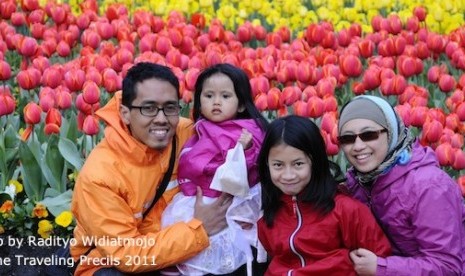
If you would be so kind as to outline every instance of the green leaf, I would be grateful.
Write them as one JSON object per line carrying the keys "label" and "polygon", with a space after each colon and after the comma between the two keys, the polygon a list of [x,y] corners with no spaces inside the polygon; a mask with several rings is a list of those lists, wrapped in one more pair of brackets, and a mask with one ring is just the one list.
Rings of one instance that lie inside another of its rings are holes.
{"label": "green leaf", "polygon": [[15,130],[11,125],[8,125],[4,133],[4,144],[6,149],[10,149],[17,148],[19,145],[19,140],[20,142],[18,135]]}
{"label": "green leaf", "polygon": [[40,145],[36,142],[30,141],[32,142],[28,144],[24,142],[20,142],[19,152],[19,156],[21,163],[21,173],[23,178],[23,182],[24,190],[29,198],[32,200],[41,200],[45,189],[45,185],[42,174],[40,166],[33,152],[40,152]]}
{"label": "green leaf", "polygon": [[42,202],[47,208],[53,216],[57,217],[61,212],[65,211],[69,211],[70,209],[72,197],[72,191],[68,190],[61,194],[57,191],[53,189],[49,188],[48,188],[45,193],[46,195]]}
{"label": "green leaf", "polygon": [[79,171],[83,165],[83,161],[76,146],[73,142],[66,138],[62,137],[60,137],[58,144],[58,148],[61,154],[67,162],[69,162],[75,169]]}
{"label": "green leaf", "polygon": [[57,135],[51,135],[48,144],[45,154],[44,159],[45,162],[42,162],[42,170],[47,181],[53,189],[63,192],[66,190],[66,183],[62,179],[63,172],[65,164],[65,160],[60,153],[58,146],[59,139]]}

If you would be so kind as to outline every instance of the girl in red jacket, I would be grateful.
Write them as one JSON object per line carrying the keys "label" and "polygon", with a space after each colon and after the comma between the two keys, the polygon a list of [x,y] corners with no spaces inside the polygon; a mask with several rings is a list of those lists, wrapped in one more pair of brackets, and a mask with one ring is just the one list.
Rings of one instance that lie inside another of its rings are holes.
{"label": "girl in red jacket", "polygon": [[317,126],[307,118],[295,116],[289,116],[277,119],[270,124],[259,155],[259,172],[262,188],[262,208],[264,213],[258,224],[258,234],[260,241],[272,259],[265,275],[356,275],[348,252],[358,248],[369,248],[378,255],[387,256],[391,251],[389,242],[372,215],[368,207],[340,192],[337,183],[331,172],[340,172],[339,168],[327,158],[324,141]]}

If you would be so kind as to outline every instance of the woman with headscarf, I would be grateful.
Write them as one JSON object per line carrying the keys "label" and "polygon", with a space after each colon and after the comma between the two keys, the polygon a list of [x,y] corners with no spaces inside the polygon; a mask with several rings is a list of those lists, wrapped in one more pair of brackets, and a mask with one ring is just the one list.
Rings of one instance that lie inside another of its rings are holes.
{"label": "woman with headscarf", "polygon": [[464,202],[456,182],[440,168],[434,152],[431,148],[422,146],[413,137],[389,103],[382,98],[364,95],[355,97],[341,109],[338,127],[339,134],[338,138],[341,148],[352,167],[347,174],[347,186],[352,195],[369,206],[383,229],[390,240],[394,255],[385,258],[377,256],[371,251],[361,248],[351,252],[350,256],[359,275],[465,275],[465,211]]}

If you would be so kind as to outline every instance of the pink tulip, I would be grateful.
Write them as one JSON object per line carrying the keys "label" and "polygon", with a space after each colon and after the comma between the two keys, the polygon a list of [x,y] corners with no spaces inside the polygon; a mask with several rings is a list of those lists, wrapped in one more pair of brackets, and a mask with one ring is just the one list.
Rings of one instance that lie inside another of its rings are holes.
{"label": "pink tulip", "polygon": [[426,140],[430,143],[434,143],[438,141],[441,136],[443,129],[443,125],[439,122],[435,120],[431,120],[433,121],[425,122],[423,125],[423,135]]}
{"label": "pink tulip", "polygon": [[444,74],[440,75],[438,83],[439,87],[442,92],[447,93],[453,90],[456,86],[456,82],[453,76],[452,76],[448,74]]}
{"label": "pink tulip", "polygon": [[58,68],[57,66],[53,66],[45,69],[42,76],[42,84],[49,87],[54,88],[58,87],[62,83],[63,79],[63,77],[62,73]]}
{"label": "pink tulip", "polygon": [[46,115],[45,122],[47,124],[54,124],[59,127],[60,127],[62,122],[62,118],[61,114],[59,110],[55,108],[52,108],[48,110]]}
{"label": "pink tulip", "polygon": [[82,97],[85,102],[90,105],[92,105],[100,101],[100,90],[96,83],[90,81],[86,81],[83,85],[82,92]]}
{"label": "pink tulip", "polygon": [[324,103],[322,99],[318,97],[310,97],[308,100],[308,116],[313,118],[317,118],[323,115],[324,111]]}
{"label": "pink tulip", "polygon": [[28,90],[36,88],[39,85],[41,77],[41,74],[39,70],[31,67],[30,69],[20,71],[17,75],[17,79],[19,86],[23,89]]}
{"label": "pink tulip", "polygon": [[2,1],[0,4],[0,16],[2,19],[9,20],[14,12],[16,11],[16,5],[15,1],[9,0],[11,1]]}
{"label": "pink tulip", "polygon": [[364,58],[368,58],[372,56],[374,52],[375,46],[374,42],[368,39],[363,39],[365,40],[361,40],[358,44],[359,51],[361,56]]}
{"label": "pink tulip", "polygon": [[113,93],[122,88],[122,79],[112,68],[109,68],[105,69],[102,75],[103,79],[103,85],[108,93]]}
{"label": "pink tulip", "polygon": [[86,75],[84,71],[80,69],[74,68],[73,68],[64,73],[64,81],[68,89],[72,92],[80,91],[81,90],[83,85],[86,78]]}
{"label": "pink tulip", "polygon": [[414,8],[413,13],[418,19],[418,20],[422,22],[425,21],[426,16],[427,14],[426,9],[422,6],[418,6]]}
{"label": "pink tulip", "polygon": [[[266,105],[269,111],[270,110],[278,110],[282,105],[280,102],[280,98],[281,92],[277,87],[272,87],[266,94]],[[258,94],[261,95],[261,94],[262,93]]]}
{"label": "pink tulip", "polygon": [[4,81],[8,80],[11,76],[11,69],[10,64],[3,60],[0,60],[0,81]]}
{"label": "pink tulip", "polygon": [[419,30],[420,26],[420,22],[417,17],[410,17],[407,19],[406,26],[406,30],[410,31],[414,33],[415,33]]}
{"label": "pink tulip", "polygon": [[455,112],[458,116],[461,122],[465,121],[465,102],[463,102],[459,104],[455,110]]}
{"label": "pink tulip", "polygon": [[31,57],[36,54],[36,53],[38,49],[38,44],[36,39],[31,37],[23,37],[19,42],[18,49],[19,53],[24,56],[29,57]]}
{"label": "pink tulip", "polygon": [[42,110],[39,105],[38,105],[34,102],[30,102],[23,108],[24,119],[27,124],[29,124],[33,125],[39,123],[41,119],[41,116]]}
{"label": "pink tulip", "polygon": [[12,25],[16,27],[18,27],[23,26],[27,24],[27,20],[25,14],[22,12],[14,12],[11,14],[11,18],[10,20]]}
{"label": "pink tulip", "polygon": [[108,22],[104,21],[99,21],[101,22],[97,22],[96,27],[97,32],[102,39],[107,40],[115,36],[115,30],[113,26]]}
{"label": "pink tulip", "polygon": [[459,171],[465,169],[465,153],[463,150],[459,149],[454,149],[454,160],[452,164],[452,168],[455,170]]}
{"label": "pink tulip", "polygon": [[11,94],[4,93],[0,93],[0,117],[6,115],[11,114],[14,112],[16,105],[14,98],[11,95]]}
{"label": "pink tulip", "polygon": [[[255,105],[259,111],[263,111],[267,110],[268,106],[267,105],[267,95],[262,93],[255,97],[254,101]],[[270,108],[269,110],[271,110]]]}
{"label": "pink tulip", "polygon": [[308,106],[307,102],[301,101],[303,100],[298,100],[292,105],[293,109],[293,114],[300,116],[307,117],[308,117]]}
{"label": "pink tulip", "polygon": [[438,145],[435,150],[436,155],[441,166],[451,166],[454,161],[454,153],[453,149],[450,144],[446,143],[443,144],[439,145]]}
{"label": "pink tulip", "polygon": [[91,115],[87,115],[84,120],[83,123],[82,128],[82,132],[87,135],[92,135],[90,136],[97,134],[99,131],[99,126],[98,119],[95,117]]}
{"label": "pink tulip", "polygon": [[344,55],[340,57],[340,63],[339,65],[341,70],[343,74],[347,75],[349,77],[355,78],[361,75],[363,69],[362,64],[360,60],[357,56],[353,55]]}
{"label": "pink tulip", "polygon": [[56,98],[56,106],[62,110],[70,108],[72,104],[72,97],[69,91],[64,87],[61,86],[57,88]]}

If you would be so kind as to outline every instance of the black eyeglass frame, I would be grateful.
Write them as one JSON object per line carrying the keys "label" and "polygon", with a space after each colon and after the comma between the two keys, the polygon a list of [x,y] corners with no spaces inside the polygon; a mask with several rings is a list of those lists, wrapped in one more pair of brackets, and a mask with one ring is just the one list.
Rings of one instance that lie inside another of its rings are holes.
{"label": "black eyeglass frame", "polygon": [[[161,110],[166,117],[171,116],[177,116],[179,115],[181,110],[181,106],[180,105],[172,104],[174,105],[170,104],[162,107],[159,107],[155,105],[145,105],[139,106],[131,105],[127,107],[131,109],[137,108],[135,109],[139,109],[140,114],[147,117],[156,117],[159,113]],[[155,108],[155,113],[151,115],[149,115],[143,112],[144,108]],[[176,112],[172,114],[167,114],[165,109],[171,107],[176,107]]]}
{"label": "black eyeglass frame", "polygon": [[373,141],[379,138],[380,134],[388,131],[386,130],[388,129],[379,129],[381,130],[369,131],[365,131],[361,133],[355,134],[349,134],[338,136],[337,139],[340,145],[345,145],[354,144],[358,136],[363,142]]}

